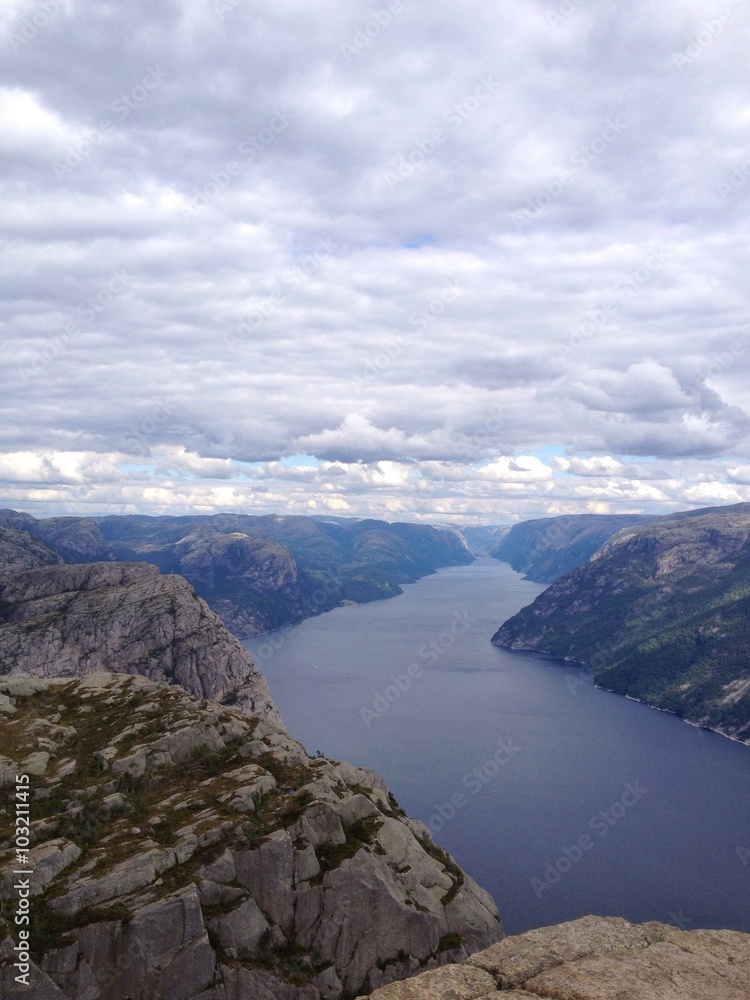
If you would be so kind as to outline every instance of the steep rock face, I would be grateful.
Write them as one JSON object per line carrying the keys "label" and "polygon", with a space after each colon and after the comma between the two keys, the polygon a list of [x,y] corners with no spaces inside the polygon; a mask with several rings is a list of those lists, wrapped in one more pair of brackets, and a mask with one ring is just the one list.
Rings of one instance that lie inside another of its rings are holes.
{"label": "steep rock face", "polygon": [[623,528],[650,522],[653,518],[641,515],[591,515],[569,515],[526,521],[512,527],[490,554],[496,559],[509,562],[512,568],[535,582],[550,583],[583,564],[611,537]]}
{"label": "steep rock face", "polygon": [[0,525],[23,531],[43,542],[62,557],[63,561],[71,563],[101,561],[109,561],[115,558],[109,546],[101,534],[97,521],[93,518],[67,517],[55,517],[42,520],[38,520],[30,515],[3,508],[0,512]]}
{"label": "steep rock face", "polygon": [[[375,772],[309,755],[277,722],[197,699],[177,687],[153,683],[140,676],[93,674],[78,680],[45,680],[20,674],[0,680],[8,717],[0,729],[0,776],[13,787],[16,774],[31,774],[32,996],[90,1000],[160,997],[164,1000],[236,1000],[240,997],[304,1000],[344,997],[466,956],[503,938],[493,900],[432,843],[427,827],[404,816]],[[10,809],[0,813],[0,863],[4,914],[12,911],[14,899]],[[29,996],[14,980],[11,938],[7,926],[0,927],[0,978],[3,998]]]}
{"label": "steep rock face", "polygon": [[19,571],[58,564],[63,561],[59,554],[55,552],[42,542],[31,536],[25,531],[0,526],[0,573]]}
{"label": "steep rock face", "polygon": [[290,550],[278,542],[242,532],[223,533],[204,527],[196,527],[177,542],[172,550],[173,570],[186,577],[235,635],[246,636],[270,630],[287,621],[290,614],[302,605],[302,592],[298,567]]}
{"label": "steep rock face", "polygon": [[480,525],[476,526],[464,526],[458,529],[466,541],[471,552],[477,555],[492,555],[510,531],[512,527],[504,525]]}
{"label": "steep rock face", "polygon": [[696,723],[750,742],[750,503],[721,508],[713,508],[662,518],[644,526],[625,528],[603,545],[587,564],[557,581],[529,606],[503,624],[492,639],[495,644],[516,649],[536,650],[588,665],[600,685],[675,712]]}
{"label": "steep rock face", "polygon": [[161,576],[156,568],[147,564],[93,563],[89,564],[48,566],[0,575],[0,674],[25,672],[44,677],[56,676],[73,677],[104,670],[133,673],[178,684],[201,697],[235,701],[256,712],[276,713],[266,683],[240,643],[228,633],[219,619],[180,576]]}
{"label": "steep rock face", "polygon": [[255,516],[232,514],[175,517],[119,516],[96,518],[59,517],[41,520],[10,510],[0,510],[0,526],[21,530],[41,540],[71,563],[99,561],[150,562],[163,572],[183,574],[236,636],[243,638],[298,622],[347,602],[364,602],[400,594],[400,584],[414,581],[439,567],[469,563],[473,558],[460,532],[447,528],[354,519],[318,520],[300,516]]}
{"label": "steep rock face", "polygon": [[750,935],[729,931],[696,930],[686,931],[656,922],[633,926],[621,918],[590,917],[513,936],[471,957],[466,963],[425,973],[408,981],[377,990],[369,1000],[519,1000],[707,1000],[746,1000],[750,995]]}

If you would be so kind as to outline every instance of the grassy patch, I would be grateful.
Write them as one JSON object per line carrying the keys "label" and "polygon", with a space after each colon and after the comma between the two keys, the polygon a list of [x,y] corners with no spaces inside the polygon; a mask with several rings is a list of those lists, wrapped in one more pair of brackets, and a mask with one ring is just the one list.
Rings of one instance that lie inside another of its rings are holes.
{"label": "grassy patch", "polygon": [[454,932],[449,932],[441,937],[438,944],[437,952],[439,953],[460,948],[462,945],[462,940],[460,935]]}

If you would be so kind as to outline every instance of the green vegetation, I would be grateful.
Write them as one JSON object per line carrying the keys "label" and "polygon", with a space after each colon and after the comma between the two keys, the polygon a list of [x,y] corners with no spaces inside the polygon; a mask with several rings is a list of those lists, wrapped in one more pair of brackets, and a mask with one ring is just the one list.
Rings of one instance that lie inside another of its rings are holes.
{"label": "green vegetation", "polygon": [[315,853],[322,870],[318,880],[322,880],[322,874],[328,871],[336,869],[346,860],[352,857],[361,849],[370,850],[373,846],[373,842],[383,821],[376,818],[355,821],[352,825],[344,826],[345,842],[341,844],[325,842],[315,849]]}
{"label": "green vegetation", "polygon": [[697,724],[750,738],[750,544],[747,540],[750,505],[660,519],[612,541],[602,555],[556,583],[499,629],[492,641],[500,645],[537,650],[586,665],[599,685],[673,712]]}
{"label": "green vegetation", "polygon": [[454,932],[449,932],[441,937],[438,946],[438,953],[442,952],[457,949],[462,946],[462,940],[460,935]]}
{"label": "green vegetation", "polygon": [[464,883],[464,873],[447,852],[425,838],[417,838],[424,851],[441,865],[446,872],[453,880],[453,885],[441,898],[442,905],[447,906],[455,897]]}

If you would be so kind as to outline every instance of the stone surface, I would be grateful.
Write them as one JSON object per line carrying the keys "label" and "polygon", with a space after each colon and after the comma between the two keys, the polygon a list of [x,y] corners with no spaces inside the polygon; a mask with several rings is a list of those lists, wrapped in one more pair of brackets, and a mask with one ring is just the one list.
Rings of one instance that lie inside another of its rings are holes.
{"label": "stone surface", "polygon": [[375,991],[369,1000],[490,1000],[497,998],[540,1000],[738,1000],[750,999],[750,935],[729,931],[696,930],[684,931],[655,922],[635,926],[620,918],[590,917],[509,937],[468,959],[461,969],[471,970],[489,979],[489,987],[483,988],[479,979],[476,991],[472,980],[455,982],[455,967],[446,967]]}
{"label": "stone surface", "polygon": [[495,990],[495,982],[490,974],[479,969],[461,965],[451,965],[441,969],[427,972],[412,979],[386,986],[379,990],[373,996],[381,1000],[435,1000],[439,997],[454,1000],[476,1000]]}
{"label": "stone surface", "polygon": [[[164,1000],[244,1000],[245,996],[292,1000],[337,1000],[458,959],[501,939],[503,931],[492,899],[430,841],[428,831],[394,808],[382,780],[373,772],[309,755],[273,717],[197,698],[175,685],[152,682],[141,675],[94,673],[78,678],[9,678],[16,710],[0,730],[0,753],[10,774],[44,739],[47,768],[33,778],[33,907],[45,930],[36,954],[39,994],[74,1000],[121,1000],[159,996]],[[12,867],[9,814],[0,814],[0,871]],[[3,912],[11,912],[13,879],[2,882]],[[0,921],[0,954],[7,954],[9,938]],[[459,975],[480,980],[488,974],[476,969]]]}
{"label": "stone surface", "polygon": [[0,674],[26,673],[38,677],[74,677],[104,671],[140,674],[153,680],[167,680],[199,696],[242,705],[249,711],[276,715],[266,682],[242,646],[181,576],[162,576],[155,567],[145,563],[93,563],[81,565],[52,565],[0,575]]}

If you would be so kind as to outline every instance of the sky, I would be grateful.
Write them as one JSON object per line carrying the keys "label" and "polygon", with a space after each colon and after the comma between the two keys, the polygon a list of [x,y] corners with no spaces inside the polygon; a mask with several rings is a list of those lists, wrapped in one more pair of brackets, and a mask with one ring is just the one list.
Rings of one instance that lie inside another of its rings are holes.
{"label": "sky", "polygon": [[750,500],[750,323],[747,252],[750,222],[750,0],[694,3],[689,0],[462,0],[295,0],[118,0],[0,0],[0,276],[0,505],[44,516],[59,514],[234,512],[382,517],[388,520],[499,524],[562,513],[663,512]]}

